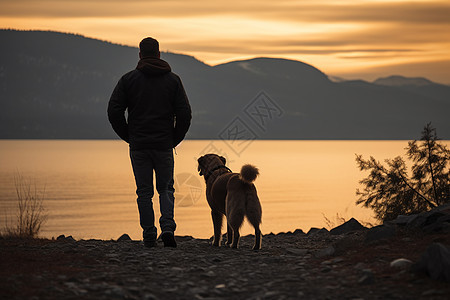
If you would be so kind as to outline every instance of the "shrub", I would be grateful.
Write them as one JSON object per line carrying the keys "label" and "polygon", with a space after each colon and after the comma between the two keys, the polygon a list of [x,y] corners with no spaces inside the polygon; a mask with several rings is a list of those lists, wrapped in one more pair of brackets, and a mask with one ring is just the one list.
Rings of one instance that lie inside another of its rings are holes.
{"label": "shrub", "polygon": [[449,170],[450,152],[444,144],[440,143],[435,130],[429,122],[424,128],[420,141],[409,141],[406,149],[406,155],[412,164],[410,177],[408,173],[405,161],[401,156],[385,160],[387,167],[371,156],[369,160],[364,160],[361,155],[356,155],[356,161],[361,171],[370,171],[369,177],[361,179],[360,183],[364,188],[355,192],[359,198],[356,203],[373,209],[377,219],[384,221],[391,220],[402,214],[409,214],[422,212],[443,204],[450,202],[450,174]]}
{"label": "shrub", "polygon": [[44,201],[45,189],[39,193],[35,184],[31,184],[31,181],[20,175],[15,176],[15,187],[17,198],[17,221],[15,225],[11,225],[6,222],[3,234],[10,237],[31,238],[36,238],[42,226],[45,222],[47,218],[43,203]]}

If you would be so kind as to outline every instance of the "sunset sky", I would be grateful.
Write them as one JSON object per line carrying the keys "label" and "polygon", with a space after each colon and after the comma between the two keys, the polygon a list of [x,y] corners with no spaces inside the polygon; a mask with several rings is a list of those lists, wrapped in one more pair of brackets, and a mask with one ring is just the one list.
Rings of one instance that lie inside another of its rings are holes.
{"label": "sunset sky", "polygon": [[52,30],[74,33],[135,47],[144,36],[157,37],[163,50],[191,55],[211,65],[229,61],[263,56],[295,59],[311,64],[329,75],[353,79],[357,78],[372,80],[378,77],[396,74],[408,76],[423,76],[441,83],[450,84],[450,0],[387,1],[383,0],[238,0],[219,1],[209,0],[127,0],[12,0],[8,1],[0,0],[0,28]]}

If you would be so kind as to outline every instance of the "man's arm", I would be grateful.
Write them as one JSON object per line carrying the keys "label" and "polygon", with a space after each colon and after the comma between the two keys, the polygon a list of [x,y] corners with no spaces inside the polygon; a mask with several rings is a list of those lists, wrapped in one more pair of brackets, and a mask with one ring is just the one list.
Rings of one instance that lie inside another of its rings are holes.
{"label": "man's arm", "polygon": [[174,138],[173,147],[176,147],[184,138],[190,126],[192,117],[191,112],[191,108],[186,94],[183,86],[181,80],[179,80],[179,84],[176,95],[175,104],[175,117]]}
{"label": "man's arm", "polygon": [[127,105],[126,96],[123,85],[123,79],[120,79],[115,88],[111,96],[108,106],[108,119],[111,124],[113,129],[120,138],[128,143],[129,143],[128,125],[125,118],[125,110],[127,109]]}

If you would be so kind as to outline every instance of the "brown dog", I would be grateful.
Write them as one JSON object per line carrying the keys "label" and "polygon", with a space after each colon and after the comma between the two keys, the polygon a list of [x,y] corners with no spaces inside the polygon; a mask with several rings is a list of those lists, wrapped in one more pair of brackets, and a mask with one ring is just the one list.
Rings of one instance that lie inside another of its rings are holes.
{"label": "brown dog", "polygon": [[255,186],[253,182],[259,174],[258,169],[251,165],[244,165],[239,173],[234,173],[225,166],[226,160],[224,157],[213,154],[206,154],[198,159],[198,169],[200,176],[204,176],[206,184],[206,195],[211,211],[214,229],[214,237],[213,246],[219,246],[220,244],[223,215],[225,215],[227,220],[227,245],[231,245],[232,248],[237,248],[240,236],[239,230],[243,222],[245,216],[255,229],[255,241],[253,249],[258,251],[261,247],[261,232],[259,227],[261,223],[262,210]]}

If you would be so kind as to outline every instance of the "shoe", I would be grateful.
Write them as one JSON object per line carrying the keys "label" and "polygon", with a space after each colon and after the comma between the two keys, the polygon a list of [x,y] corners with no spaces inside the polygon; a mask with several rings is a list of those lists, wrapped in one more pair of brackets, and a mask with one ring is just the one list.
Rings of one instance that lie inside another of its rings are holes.
{"label": "shoe", "polygon": [[157,243],[156,244],[156,240],[144,240],[144,246],[148,248],[151,248],[156,247]]}
{"label": "shoe", "polygon": [[177,244],[174,237],[174,233],[169,231],[168,231],[161,233],[161,238],[164,244],[164,247],[169,247],[176,248],[177,246]]}

